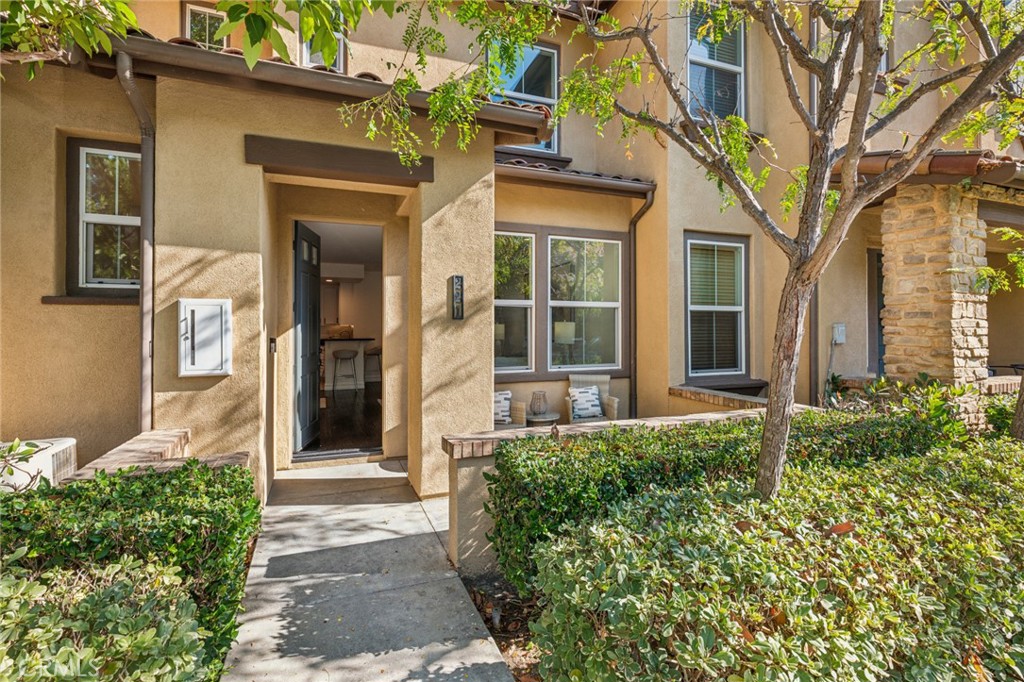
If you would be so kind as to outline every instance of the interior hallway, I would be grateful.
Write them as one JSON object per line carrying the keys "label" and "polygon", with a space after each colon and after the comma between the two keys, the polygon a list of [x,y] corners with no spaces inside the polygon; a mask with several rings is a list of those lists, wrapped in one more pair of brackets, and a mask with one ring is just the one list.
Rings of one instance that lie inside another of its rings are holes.
{"label": "interior hallway", "polygon": [[264,512],[263,527],[249,573],[238,639],[228,657],[225,682],[258,680],[384,682],[415,681],[512,682],[511,676],[445,552],[448,523],[447,497],[420,502],[407,482],[404,459],[381,462],[279,472]]}

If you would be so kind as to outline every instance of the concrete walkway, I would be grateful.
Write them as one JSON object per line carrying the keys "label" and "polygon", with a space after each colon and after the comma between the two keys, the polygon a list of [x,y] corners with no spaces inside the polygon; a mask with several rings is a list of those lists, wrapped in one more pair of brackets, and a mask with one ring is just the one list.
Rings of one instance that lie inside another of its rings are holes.
{"label": "concrete walkway", "polygon": [[229,655],[225,682],[280,679],[286,682],[513,681],[511,676],[445,552],[448,518],[446,497],[420,502],[407,482],[404,462],[386,462],[280,472],[273,486],[248,579],[238,640]]}

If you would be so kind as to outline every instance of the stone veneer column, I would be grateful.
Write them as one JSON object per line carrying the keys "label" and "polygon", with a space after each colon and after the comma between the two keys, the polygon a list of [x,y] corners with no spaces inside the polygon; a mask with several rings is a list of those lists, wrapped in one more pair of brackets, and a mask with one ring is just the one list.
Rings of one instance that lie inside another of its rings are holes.
{"label": "stone veneer column", "polygon": [[901,379],[913,379],[920,371],[948,383],[960,385],[971,384],[987,377],[988,345],[987,296],[973,290],[977,268],[987,264],[985,243],[986,225],[978,219],[977,200],[966,196],[958,186],[909,185],[899,187],[895,196],[885,201],[881,225],[885,306],[882,316],[885,351],[884,361],[886,374]]}

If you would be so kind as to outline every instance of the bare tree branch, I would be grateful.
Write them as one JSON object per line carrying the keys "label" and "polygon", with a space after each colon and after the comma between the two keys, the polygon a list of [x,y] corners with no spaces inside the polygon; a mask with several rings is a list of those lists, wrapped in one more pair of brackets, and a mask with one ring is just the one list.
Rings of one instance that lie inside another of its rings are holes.
{"label": "bare tree branch", "polygon": [[779,24],[781,18],[773,2],[761,6],[751,5],[750,10],[753,15],[759,17],[762,25],[775,46],[792,107],[800,118],[808,132],[815,135],[819,133],[817,126],[804,102],[794,77],[789,57],[791,50],[787,43],[783,40],[782,31]]}

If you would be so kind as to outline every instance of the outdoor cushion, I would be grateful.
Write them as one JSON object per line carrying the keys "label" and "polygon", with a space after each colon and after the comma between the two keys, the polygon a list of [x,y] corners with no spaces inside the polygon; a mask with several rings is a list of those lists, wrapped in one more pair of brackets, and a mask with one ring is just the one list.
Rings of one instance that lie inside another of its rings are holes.
{"label": "outdoor cushion", "polygon": [[493,404],[493,420],[495,424],[509,424],[512,422],[511,415],[511,405],[512,391],[499,391],[494,393]]}
{"label": "outdoor cushion", "polygon": [[600,398],[600,393],[597,385],[580,388],[569,388],[569,395],[572,405],[572,419],[582,419],[601,418],[603,414]]}

